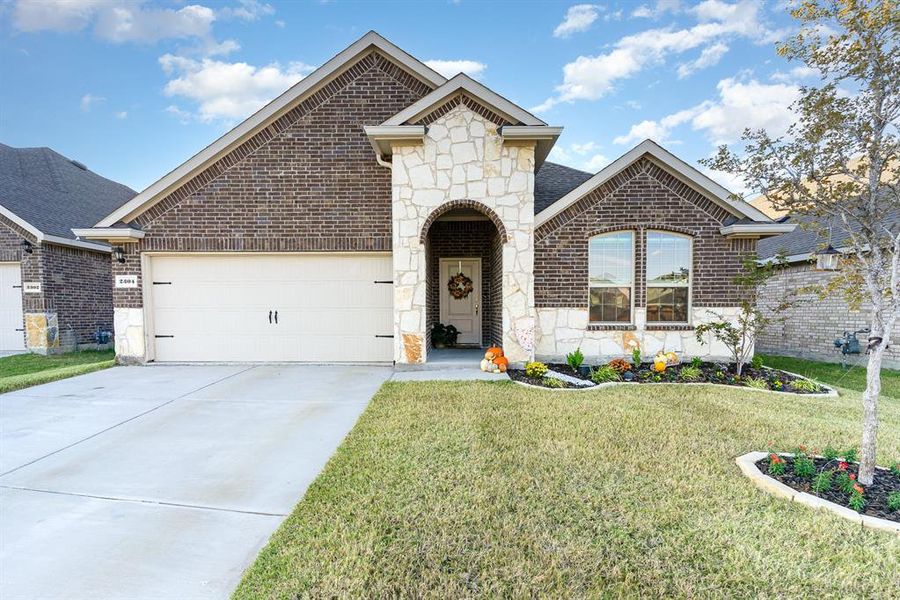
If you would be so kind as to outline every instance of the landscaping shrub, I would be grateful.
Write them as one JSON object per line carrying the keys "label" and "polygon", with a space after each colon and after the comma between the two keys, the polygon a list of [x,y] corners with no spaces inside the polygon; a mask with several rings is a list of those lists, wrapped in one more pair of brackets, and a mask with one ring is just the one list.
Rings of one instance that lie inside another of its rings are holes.
{"label": "landscaping shrub", "polygon": [[545,386],[549,388],[553,388],[557,389],[566,387],[566,383],[563,381],[554,377],[544,377],[541,382]]}
{"label": "landscaping shrub", "polygon": [[566,358],[567,364],[573,369],[571,370],[577,371],[582,364],[584,359],[584,356],[579,347],[574,351],[567,354]]}
{"label": "landscaping shrub", "polygon": [[690,366],[686,366],[681,369],[679,376],[682,381],[689,382],[696,382],[702,378],[702,370],[698,367]]}
{"label": "landscaping shrub", "polygon": [[796,379],[791,381],[790,385],[792,389],[800,392],[811,393],[817,392],[819,388],[817,384],[807,379]]}
{"label": "landscaping shrub", "polygon": [[632,365],[624,359],[620,358],[617,358],[610,361],[607,366],[614,370],[620,374],[630,370]]}
{"label": "landscaping shrub", "polygon": [[620,375],[618,371],[610,365],[605,365],[591,372],[591,380],[597,384],[616,381],[620,381]]}
{"label": "landscaping shrub", "polygon": [[892,492],[888,497],[888,501],[887,506],[890,511],[900,511],[900,492]]}
{"label": "landscaping shrub", "polygon": [[525,371],[527,376],[533,378],[543,378],[546,373],[547,373],[548,369],[547,365],[541,362],[534,361],[526,364],[525,367]]}
{"label": "landscaping shrub", "polygon": [[765,390],[769,389],[768,383],[765,379],[749,376],[748,376],[743,379],[744,384],[748,387],[755,389],[760,389]]}

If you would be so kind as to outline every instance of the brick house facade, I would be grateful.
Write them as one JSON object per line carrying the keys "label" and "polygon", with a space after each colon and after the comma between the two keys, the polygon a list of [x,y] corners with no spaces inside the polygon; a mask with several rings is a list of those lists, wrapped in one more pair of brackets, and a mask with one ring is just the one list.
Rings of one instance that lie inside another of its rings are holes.
{"label": "brick house facade", "polygon": [[[92,228],[78,231],[85,238],[106,240],[123,248],[124,261],[113,263],[113,274],[139,277],[138,286],[113,290],[119,360],[217,360],[239,335],[255,348],[240,358],[253,361],[263,354],[286,360],[328,360],[340,343],[375,361],[427,362],[430,330],[441,314],[440,258],[480,258],[482,288],[477,291],[482,344],[501,344],[513,363],[556,355],[583,343],[591,363],[624,351],[626,333],[643,344],[707,356],[721,354],[721,348],[690,344],[691,327],[713,310],[733,313],[737,291],[730,283],[743,255],[754,250],[755,241],[779,228],[749,205],[732,201],[727,192],[652,142],[646,141],[594,176],[545,162],[560,131],[462,74],[447,80],[372,31],[239,126]],[[677,232],[692,239],[691,317],[685,322],[654,330],[643,323],[643,232],[651,228]],[[638,231],[634,266],[635,314],[628,326],[603,329],[587,322],[588,239],[600,232],[625,228]],[[232,291],[247,308],[214,299]],[[255,283],[233,277],[241,264]],[[386,313],[394,323],[365,316]]]}

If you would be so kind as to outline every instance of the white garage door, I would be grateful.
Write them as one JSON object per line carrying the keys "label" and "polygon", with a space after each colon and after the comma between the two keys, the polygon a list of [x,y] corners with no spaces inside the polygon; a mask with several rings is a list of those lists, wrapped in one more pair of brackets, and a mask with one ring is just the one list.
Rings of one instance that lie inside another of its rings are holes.
{"label": "white garage door", "polygon": [[0,263],[0,352],[9,352],[24,351],[24,324],[22,298],[21,273],[20,263]]}
{"label": "white garage door", "polygon": [[152,330],[156,361],[277,361],[350,362],[391,361],[393,352],[392,265],[390,255],[351,254],[339,255],[278,255],[221,254],[153,256],[149,261],[152,301]]}

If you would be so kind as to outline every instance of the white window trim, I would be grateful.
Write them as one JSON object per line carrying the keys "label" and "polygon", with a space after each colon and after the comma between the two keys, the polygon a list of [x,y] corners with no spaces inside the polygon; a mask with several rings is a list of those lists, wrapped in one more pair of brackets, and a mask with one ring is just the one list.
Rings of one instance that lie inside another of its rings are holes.
{"label": "white window trim", "polygon": [[[692,312],[693,280],[695,267],[694,254],[694,240],[693,236],[676,232],[659,229],[649,229],[645,231],[644,240],[645,255],[644,266],[644,276],[645,298],[644,307],[646,312],[649,304],[648,298],[649,298],[648,290],[651,288],[686,287],[688,290],[688,297],[685,321],[650,321],[649,318],[645,321],[649,325],[657,326],[676,325],[686,325],[690,326],[692,323]],[[689,244],[689,276],[687,284],[650,284],[647,271],[647,264],[649,255],[648,248],[648,239],[650,233],[657,233],[687,239]]]}
{"label": "white window trim", "polygon": [[[588,292],[587,297],[588,319],[589,326],[629,326],[635,324],[636,255],[638,231],[631,229],[618,229],[597,234],[589,237],[587,242],[588,246]],[[591,240],[601,237],[621,233],[630,233],[632,240],[631,273],[632,281],[629,286],[613,284],[595,284],[590,281]],[[630,290],[630,318],[628,322],[618,321],[590,321],[591,296],[591,288],[621,288],[627,286]]]}

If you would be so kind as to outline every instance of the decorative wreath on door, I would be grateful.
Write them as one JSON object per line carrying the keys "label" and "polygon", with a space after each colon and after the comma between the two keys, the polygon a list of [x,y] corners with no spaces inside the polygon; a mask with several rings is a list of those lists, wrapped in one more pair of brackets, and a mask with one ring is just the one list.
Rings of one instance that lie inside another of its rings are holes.
{"label": "decorative wreath on door", "polygon": [[473,281],[461,272],[449,278],[448,287],[449,293],[456,299],[464,299],[474,290]]}

